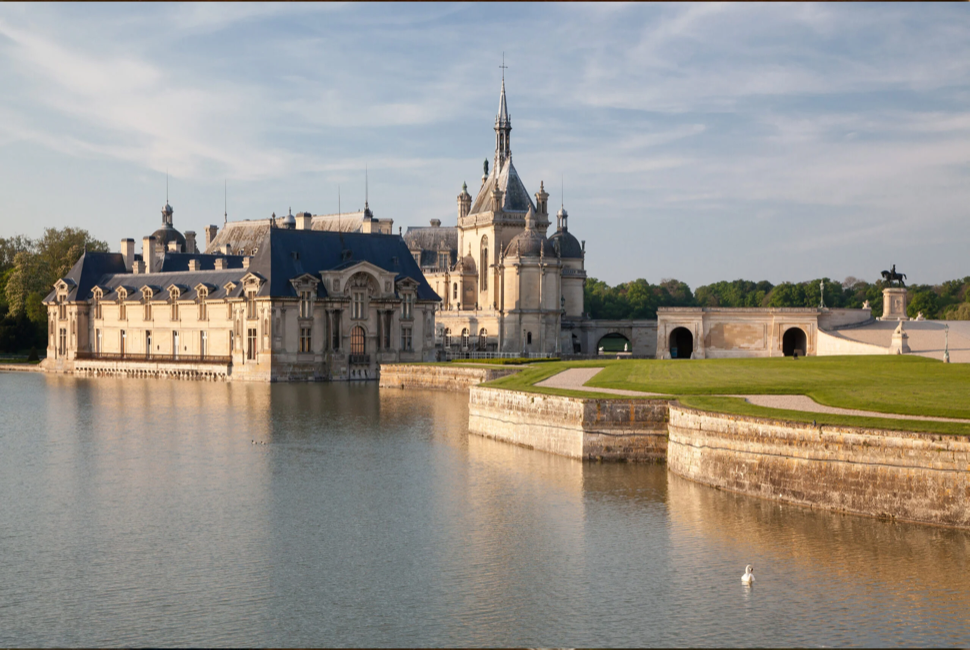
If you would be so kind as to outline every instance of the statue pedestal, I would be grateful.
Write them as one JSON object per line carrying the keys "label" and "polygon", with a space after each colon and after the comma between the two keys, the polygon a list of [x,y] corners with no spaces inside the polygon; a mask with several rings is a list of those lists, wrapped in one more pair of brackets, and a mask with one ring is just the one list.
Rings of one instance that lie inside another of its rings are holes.
{"label": "statue pedestal", "polygon": [[907,304],[907,290],[902,287],[888,287],[883,289],[883,314],[880,320],[909,320],[906,312]]}
{"label": "statue pedestal", "polygon": [[909,354],[911,351],[908,341],[908,335],[903,329],[903,324],[901,320],[893,334],[889,354],[893,354],[897,355],[904,354]]}

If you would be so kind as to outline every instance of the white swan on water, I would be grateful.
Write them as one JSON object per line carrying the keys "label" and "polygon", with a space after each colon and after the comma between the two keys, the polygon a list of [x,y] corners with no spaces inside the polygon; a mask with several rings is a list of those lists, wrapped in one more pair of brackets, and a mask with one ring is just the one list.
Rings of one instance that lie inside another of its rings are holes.
{"label": "white swan on water", "polygon": [[742,584],[750,586],[755,582],[755,578],[753,574],[753,567],[747,564],[744,575],[742,577]]}

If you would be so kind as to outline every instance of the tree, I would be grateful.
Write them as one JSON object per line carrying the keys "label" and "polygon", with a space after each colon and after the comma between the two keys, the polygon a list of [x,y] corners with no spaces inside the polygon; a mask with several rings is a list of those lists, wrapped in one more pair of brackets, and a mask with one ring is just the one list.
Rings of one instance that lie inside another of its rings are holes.
{"label": "tree", "polygon": [[85,252],[108,252],[109,248],[106,242],[92,239],[87,230],[68,227],[60,230],[53,228],[46,228],[43,237],[36,242],[36,251],[39,265],[38,269],[42,276],[45,291],[48,291],[57,280],[67,274],[70,269]]}
{"label": "tree", "polygon": [[45,289],[44,276],[40,268],[40,264],[36,255],[26,252],[18,252],[14,259],[14,266],[6,281],[5,294],[9,313],[16,316],[22,313],[26,306],[28,296],[33,292],[40,292]]}

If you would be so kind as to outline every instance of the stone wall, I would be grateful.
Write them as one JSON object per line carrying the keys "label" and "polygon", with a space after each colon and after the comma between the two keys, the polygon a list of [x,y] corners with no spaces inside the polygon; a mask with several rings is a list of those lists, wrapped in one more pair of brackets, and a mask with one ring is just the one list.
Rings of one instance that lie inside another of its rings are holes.
{"label": "stone wall", "polygon": [[970,527],[970,437],[813,425],[733,415],[709,413],[672,405],[669,414],[667,461],[670,472],[704,484],[749,495],[801,505],[913,522]]}
{"label": "stone wall", "polygon": [[469,431],[484,436],[577,459],[647,461],[663,460],[666,452],[666,416],[667,402],[662,400],[607,400],[563,397],[474,386],[469,392]]}
{"label": "stone wall", "polygon": [[468,389],[479,384],[519,372],[521,368],[497,366],[493,367],[467,367],[447,365],[383,364],[380,369],[380,386],[395,388],[427,388],[459,391]]}
{"label": "stone wall", "polygon": [[230,379],[230,365],[213,363],[184,363],[137,361],[74,360],[74,374],[83,377],[99,377],[158,378],[225,381]]}
{"label": "stone wall", "polygon": [[817,356],[851,355],[882,355],[889,354],[889,348],[853,340],[838,335],[834,333],[829,333],[819,330],[817,344]]}

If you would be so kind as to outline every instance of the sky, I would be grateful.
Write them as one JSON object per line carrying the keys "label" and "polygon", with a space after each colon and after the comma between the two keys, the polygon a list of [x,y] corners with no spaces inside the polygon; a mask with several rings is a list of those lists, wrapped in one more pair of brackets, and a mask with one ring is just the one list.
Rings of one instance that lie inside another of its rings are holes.
{"label": "sky", "polygon": [[912,283],[932,284],[970,274],[970,5],[946,4],[553,4],[338,4],[0,3],[0,237],[42,235],[44,227],[82,227],[117,250],[121,238],[140,239],[159,227],[167,189],[177,229],[197,231],[224,220],[256,219],[300,211],[334,213],[363,208],[367,172],[370,208],[398,226],[427,225],[432,218],[454,226],[462,182],[476,195],[485,158],[491,160],[504,54],[513,161],[530,194],[543,182],[555,209],[564,201],[572,233],[586,242],[588,275],[614,284],[642,277],[653,283],[673,277],[695,287],[722,280],[803,281],[819,277],[875,279],[893,263]]}

